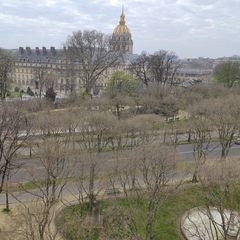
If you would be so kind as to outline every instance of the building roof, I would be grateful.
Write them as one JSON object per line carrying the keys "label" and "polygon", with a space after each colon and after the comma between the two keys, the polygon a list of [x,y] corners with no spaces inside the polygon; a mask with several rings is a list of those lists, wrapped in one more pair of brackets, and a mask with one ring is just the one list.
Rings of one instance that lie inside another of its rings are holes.
{"label": "building roof", "polygon": [[[52,46],[49,50],[45,47],[41,47],[43,48],[41,49],[37,47],[34,49],[29,48],[31,47],[22,48],[24,47],[19,47],[19,49],[14,49],[10,50],[16,57],[18,61],[19,62],[28,63],[26,62],[33,63],[55,63],[60,59],[64,49],[56,49]],[[136,54],[125,54],[127,53],[120,55],[118,62],[120,64],[127,64],[132,61],[136,60],[136,58],[140,55]]]}
{"label": "building roof", "polygon": [[50,49],[45,48],[47,47],[42,47],[42,49],[41,49],[38,47],[34,48],[36,49],[31,49],[30,47],[26,47],[25,50],[23,47],[19,47],[19,49],[13,49],[11,50],[13,54],[17,57],[19,63],[20,62],[24,62],[49,63],[57,62],[60,57],[62,50],[58,49],[55,49],[55,47],[51,47]]}

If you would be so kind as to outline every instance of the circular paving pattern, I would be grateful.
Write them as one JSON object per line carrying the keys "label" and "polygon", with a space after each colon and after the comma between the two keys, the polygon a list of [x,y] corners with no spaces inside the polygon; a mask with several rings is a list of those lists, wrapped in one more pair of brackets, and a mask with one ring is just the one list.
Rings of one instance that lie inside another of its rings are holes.
{"label": "circular paving pattern", "polygon": [[181,231],[185,238],[189,240],[207,240],[224,239],[224,228],[229,240],[232,239],[239,240],[240,238],[239,229],[240,231],[240,218],[238,212],[225,209],[224,211],[220,212],[217,208],[211,207],[207,209],[206,207],[197,207],[190,210],[185,213],[181,220]]}

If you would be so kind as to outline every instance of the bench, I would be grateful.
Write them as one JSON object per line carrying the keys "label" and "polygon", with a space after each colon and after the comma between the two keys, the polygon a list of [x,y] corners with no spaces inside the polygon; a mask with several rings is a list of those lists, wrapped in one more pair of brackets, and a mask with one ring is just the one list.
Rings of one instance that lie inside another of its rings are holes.
{"label": "bench", "polygon": [[105,193],[109,195],[113,194],[117,194],[120,193],[120,189],[118,188],[109,188],[105,190]]}

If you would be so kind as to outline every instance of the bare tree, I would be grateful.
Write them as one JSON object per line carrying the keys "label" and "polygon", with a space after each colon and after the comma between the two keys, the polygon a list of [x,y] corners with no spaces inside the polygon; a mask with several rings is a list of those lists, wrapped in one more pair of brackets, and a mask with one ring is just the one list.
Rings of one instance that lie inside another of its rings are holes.
{"label": "bare tree", "polygon": [[147,144],[152,143],[157,140],[158,132],[158,128],[157,126],[160,118],[156,115],[136,115],[138,116],[133,116],[126,119],[122,119],[115,123],[111,135],[112,133],[109,143],[109,147],[114,151],[129,149],[131,150],[143,144]]}
{"label": "bare tree", "polygon": [[45,91],[45,95],[47,99],[54,101],[56,96],[55,90],[56,88],[57,79],[57,75],[52,73],[48,73],[48,67],[47,67],[43,65],[42,66],[36,67],[33,70],[33,79],[35,82],[35,86],[36,90],[38,90],[40,100],[42,97],[42,95]]}
{"label": "bare tree", "polygon": [[178,69],[180,65],[180,61],[177,58],[176,53],[170,52],[164,50],[160,50],[153,54],[147,55],[140,55],[136,60],[131,62],[130,69],[133,75],[140,81],[148,88],[150,85],[150,83],[157,83],[157,87],[156,84],[154,86],[155,90],[158,86],[158,91],[160,95],[164,96],[168,94],[171,90],[174,85],[175,81],[175,77]]}
{"label": "bare tree", "polygon": [[166,51],[165,50],[161,50],[149,56],[149,61],[151,72],[152,77],[154,81],[154,82],[158,84],[158,88],[159,96],[161,97],[165,96],[169,93],[170,93],[174,85],[175,77],[178,69],[180,65],[180,61],[176,57],[175,53]]}
{"label": "bare tree", "polygon": [[[24,148],[24,144],[27,140],[30,132],[30,127],[31,125],[27,118],[27,117],[22,107],[22,102],[9,103],[5,102],[1,104],[0,115],[0,160],[1,164],[0,171],[0,192],[2,192],[4,184],[10,177],[10,171],[14,169],[18,169],[20,167],[19,163],[17,164],[15,160],[18,153]],[[8,200],[8,191],[6,191],[6,197],[7,203],[6,208],[9,209]]]}
{"label": "bare tree", "polygon": [[183,121],[179,121],[178,119],[170,118],[169,117],[168,121],[161,123],[161,129],[163,133],[159,135],[162,137],[162,140],[164,143],[171,144],[175,149],[181,140],[185,140],[185,136],[184,135],[188,130],[188,129],[185,122]]}
{"label": "bare tree", "polygon": [[69,129],[68,122],[64,119],[66,118],[70,119],[71,116],[67,114],[69,112],[66,110],[53,111],[50,109],[46,109],[46,110],[33,115],[34,117],[34,128],[39,132],[44,135],[59,135],[62,133],[67,133]]}
{"label": "bare tree", "polygon": [[160,104],[161,113],[166,116],[166,120],[172,119],[173,120],[174,120],[176,115],[177,115],[180,108],[180,104],[178,99],[170,95],[163,98],[161,103]]}
{"label": "bare tree", "polygon": [[[239,122],[238,118],[240,110],[238,104],[239,98],[238,94],[226,89],[225,88],[224,92],[222,87],[215,87],[209,89],[203,86],[203,87],[192,88],[193,92],[189,95],[192,97],[187,100],[186,104],[191,111],[193,110],[195,106],[198,106],[199,112],[198,114],[195,110],[195,117],[202,116],[204,120],[209,121],[213,133],[217,134],[222,150],[221,159],[225,159],[227,156],[233,144],[234,135],[238,132],[239,126]],[[201,101],[202,105],[197,103],[200,99],[200,95],[205,99]],[[196,93],[196,99],[193,98]],[[189,134],[189,140],[192,138]],[[187,90],[186,94],[190,93]]]}
{"label": "bare tree", "polygon": [[46,95],[45,95],[47,99],[53,102],[55,102],[56,98],[56,92],[55,92],[57,79],[56,75],[52,74],[46,74],[45,79],[45,83]]}
{"label": "bare tree", "polygon": [[89,200],[90,204],[91,213],[92,215],[95,205],[97,196],[102,187],[101,188],[100,181],[101,177],[98,182],[99,182],[99,186],[96,186],[96,176],[100,177],[101,170],[103,169],[104,161],[103,151],[107,148],[110,140],[111,134],[116,118],[110,114],[105,112],[91,111],[83,113],[79,121],[79,127],[81,134],[77,138],[78,146],[76,146],[76,151],[78,151],[78,158],[80,162],[79,166],[80,170],[77,175],[81,181],[78,181],[81,192],[86,194]]}
{"label": "bare tree", "polygon": [[33,70],[33,74],[35,82],[35,87],[39,92],[39,97],[41,100],[42,96],[44,89],[46,79],[45,77],[46,73],[46,69],[42,66],[34,69]]}
{"label": "bare tree", "polygon": [[106,70],[116,65],[119,58],[120,53],[115,51],[111,50],[110,45],[110,36],[107,36],[102,33],[95,30],[85,30],[83,31],[79,30],[68,37],[64,44],[65,50],[63,54],[63,58],[66,62],[66,67],[70,74],[75,80],[80,79],[82,85],[86,90],[87,94],[91,94],[91,91],[98,79],[104,76]]}
{"label": "bare tree", "polygon": [[135,76],[137,80],[141,81],[146,87],[148,87],[150,82],[153,82],[153,77],[151,73],[150,63],[149,62],[150,60],[148,55],[140,55],[137,59],[131,62],[130,69],[131,73]]}
{"label": "bare tree", "polygon": [[221,145],[222,149],[221,155],[221,159],[226,159],[227,156],[233,143],[234,134],[238,131],[239,127],[239,118],[240,110],[239,106],[237,102],[239,101],[239,96],[235,95],[229,95],[224,98],[221,98],[215,99],[209,107],[208,117],[214,129],[218,135],[219,141]]}
{"label": "bare tree", "polygon": [[12,75],[15,65],[15,58],[13,54],[9,51],[0,48],[0,95],[1,99],[5,99],[6,95],[6,93],[10,90],[9,88],[12,81],[11,80]]}
{"label": "bare tree", "polygon": [[[204,199],[205,203],[205,207],[209,220],[201,224],[209,225],[210,222],[212,226],[211,232],[210,230],[211,237],[215,236],[215,239],[231,239],[230,236],[234,233],[236,238],[231,238],[236,240],[239,236],[240,231],[238,221],[235,227],[233,221],[238,220],[238,215],[236,219],[232,219],[235,210],[239,208],[238,196],[239,188],[239,165],[237,159],[226,159],[225,161],[215,162],[215,164],[202,167],[199,174],[200,183],[202,187],[202,192]],[[214,211],[220,216],[220,221],[216,221],[216,217],[214,215],[212,210],[214,206]]]}
{"label": "bare tree", "polygon": [[[116,179],[115,184],[118,184],[122,190],[126,201],[125,208],[127,205],[127,210],[122,212],[120,206],[120,211],[124,214],[120,217],[124,220],[126,225],[131,233],[131,237],[138,239],[155,239],[156,237],[154,233],[154,225],[155,217],[161,215],[161,208],[163,204],[179,185],[182,179],[180,176],[182,174],[177,175],[177,156],[173,148],[167,147],[163,145],[148,145],[146,144],[134,150],[131,154],[127,153],[124,158],[117,162],[116,166],[110,168],[112,172],[112,177]],[[144,218],[143,216],[139,222],[141,212],[140,210],[144,205]],[[144,235],[139,234],[141,229],[145,228]],[[166,184],[170,184],[169,187],[166,188]],[[132,185],[133,181],[134,176],[134,186]],[[173,184],[173,179],[176,182]]]}
{"label": "bare tree", "polygon": [[200,167],[205,164],[207,157],[207,155],[211,152],[217,147],[220,145],[212,141],[214,130],[212,125],[208,118],[208,113],[209,105],[211,105],[211,100],[204,100],[200,103],[196,103],[189,107],[188,111],[190,116],[190,125],[189,123],[190,131],[189,129],[191,136],[190,141],[192,144],[193,148],[193,152],[195,167],[192,179],[192,182],[197,182],[198,180],[198,172]]}
{"label": "bare tree", "polygon": [[41,170],[35,170],[33,165],[28,167],[28,174],[31,176],[30,181],[34,190],[28,189],[27,185],[22,184],[22,192],[25,193],[20,195],[16,194],[12,194],[20,204],[19,210],[21,214],[20,218],[15,219],[16,228],[15,233],[19,236],[24,236],[24,239],[39,240],[45,240],[47,239],[52,240],[57,238],[57,229],[54,228],[54,222],[57,210],[57,204],[61,198],[67,183],[72,176],[73,170],[75,167],[75,161],[73,156],[73,152],[69,150],[69,140],[60,138],[47,136],[39,146],[38,152],[39,156],[39,162]]}
{"label": "bare tree", "polygon": [[106,147],[110,149],[111,151],[116,152],[121,151],[121,150],[129,147],[131,148],[135,145],[134,141],[135,135],[135,128],[134,124],[131,123],[131,121],[128,121],[121,119],[117,121],[114,121],[112,127],[111,131],[108,132],[108,142]]}

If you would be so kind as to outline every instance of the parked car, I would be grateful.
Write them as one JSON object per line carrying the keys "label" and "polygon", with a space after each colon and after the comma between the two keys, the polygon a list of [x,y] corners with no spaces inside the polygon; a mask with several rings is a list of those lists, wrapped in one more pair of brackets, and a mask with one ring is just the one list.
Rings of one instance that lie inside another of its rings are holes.
{"label": "parked car", "polygon": [[234,143],[240,145],[240,138],[239,138],[235,140]]}

